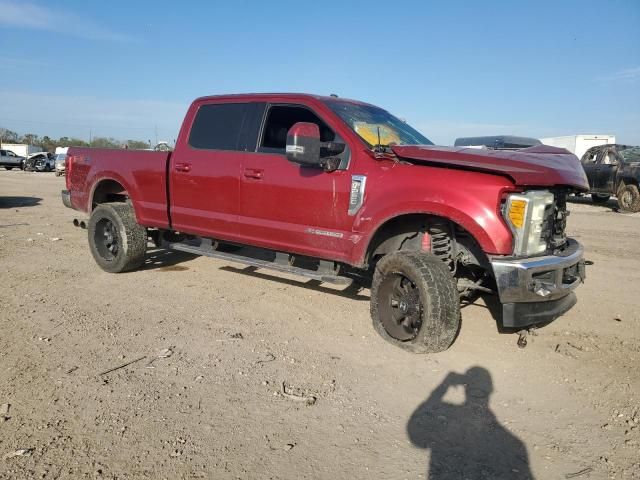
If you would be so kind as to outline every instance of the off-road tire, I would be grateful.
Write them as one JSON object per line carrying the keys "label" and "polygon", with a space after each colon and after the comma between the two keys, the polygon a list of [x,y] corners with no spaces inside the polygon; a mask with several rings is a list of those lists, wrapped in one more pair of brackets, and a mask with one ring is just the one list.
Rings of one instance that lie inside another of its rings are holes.
{"label": "off-road tire", "polygon": [[598,204],[603,204],[607,202],[610,198],[610,195],[605,195],[593,193],[592,192],[591,196],[593,203]]}
{"label": "off-road tire", "polygon": [[62,175],[62,173],[58,171],[55,171],[55,176],[58,177]]}
{"label": "off-road tire", "polygon": [[4,168],[7,170],[12,170],[14,167],[5,166]]}
{"label": "off-road tire", "polygon": [[[133,207],[128,203],[106,203],[98,205],[93,211],[87,226],[89,245],[92,254],[97,264],[105,271],[111,273],[119,273],[133,270],[139,267],[144,263],[147,243],[147,233],[145,228],[137,224]],[[109,252],[103,241],[105,225],[112,225],[113,237],[117,242],[117,249],[116,253]]]}
{"label": "off-road tire", "polygon": [[[388,342],[413,353],[432,353],[444,351],[453,343],[460,327],[460,300],[455,280],[444,262],[430,252],[400,251],[385,255],[376,265],[371,288],[371,313],[374,329]],[[421,307],[421,322],[413,338],[400,340],[390,335],[385,326],[384,311],[389,309],[384,306],[382,302],[391,302],[391,298],[382,294],[381,287],[389,275],[404,277],[412,282],[418,294]]]}
{"label": "off-road tire", "polygon": [[626,185],[621,185],[618,190],[617,194],[619,209],[624,212],[634,213],[640,211],[640,193],[637,186],[630,184]]}

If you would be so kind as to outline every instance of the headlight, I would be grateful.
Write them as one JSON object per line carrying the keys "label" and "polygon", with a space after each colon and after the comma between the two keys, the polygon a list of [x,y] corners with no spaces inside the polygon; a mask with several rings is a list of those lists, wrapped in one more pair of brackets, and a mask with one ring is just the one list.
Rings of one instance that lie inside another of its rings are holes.
{"label": "headlight", "polygon": [[554,203],[554,195],[548,191],[532,191],[521,194],[512,194],[508,196],[503,214],[514,235],[514,255],[530,255],[542,253],[547,249],[547,240],[542,235],[545,218],[545,211]]}

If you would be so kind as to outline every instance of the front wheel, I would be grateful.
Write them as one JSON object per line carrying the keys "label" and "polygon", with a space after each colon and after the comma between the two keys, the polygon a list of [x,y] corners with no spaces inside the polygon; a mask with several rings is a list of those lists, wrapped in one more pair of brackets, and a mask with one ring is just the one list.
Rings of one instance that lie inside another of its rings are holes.
{"label": "front wheel", "polygon": [[635,185],[622,185],[617,192],[618,202],[620,209],[625,212],[640,212],[640,193],[638,189]]}
{"label": "front wheel", "polygon": [[87,226],[89,246],[96,263],[104,270],[110,273],[117,273],[129,271],[137,268],[144,264],[147,240],[147,233],[145,228],[137,224],[132,206],[127,203],[106,203],[98,205],[93,211]]}
{"label": "front wheel", "polygon": [[399,251],[385,256],[376,264],[371,290],[371,314],[374,328],[385,340],[413,353],[433,353],[446,350],[454,341],[460,326],[460,301],[456,283],[447,266],[436,256],[427,252]]}

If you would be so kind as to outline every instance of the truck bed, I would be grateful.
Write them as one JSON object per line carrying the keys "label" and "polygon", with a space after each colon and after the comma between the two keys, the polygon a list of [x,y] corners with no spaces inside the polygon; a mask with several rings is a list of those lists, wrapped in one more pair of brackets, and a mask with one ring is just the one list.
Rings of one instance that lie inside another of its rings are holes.
{"label": "truck bed", "polygon": [[71,147],[68,152],[67,163],[67,187],[71,195],[70,200],[73,208],[88,213],[92,210],[90,203],[96,190],[104,191],[109,195],[118,194],[109,190],[109,181],[112,180],[124,186],[134,206],[137,220],[140,224],[150,227],[166,228],[169,226],[167,189],[167,167],[171,152],[162,152],[138,150]]}

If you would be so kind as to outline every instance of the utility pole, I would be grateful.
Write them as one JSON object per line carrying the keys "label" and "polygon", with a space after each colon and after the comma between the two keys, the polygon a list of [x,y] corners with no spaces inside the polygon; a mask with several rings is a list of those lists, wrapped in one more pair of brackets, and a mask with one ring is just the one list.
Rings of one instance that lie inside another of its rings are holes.
{"label": "utility pole", "polygon": [[155,143],[157,146],[158,142],[158,139],[157,124],[155,126]]}
{"label": "utility pole", "polygon": [[91,147],[92,143],[92,130],[90,127],[89,138],[89,147]]}

